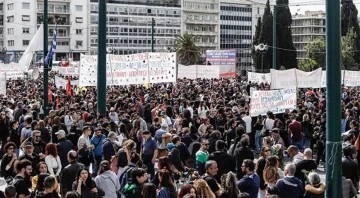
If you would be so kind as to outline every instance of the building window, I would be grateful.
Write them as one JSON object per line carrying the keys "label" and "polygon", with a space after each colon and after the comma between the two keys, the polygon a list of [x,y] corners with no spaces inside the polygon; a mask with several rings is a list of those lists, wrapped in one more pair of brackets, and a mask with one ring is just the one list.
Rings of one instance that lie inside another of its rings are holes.
{"label": "building window", "polygon": [[7,30],[7,34],[10,35],[14,34],[14,28],[8,28]]}
{"label": "building window", "polygon": [[22,9],[30,9],[30,3],[26,2],[22,2]]}
{"label": "building window", "polygon": [[14,3],[9,3],[11,4],[7,4],[7,10],[13,10],[14,8]]}
{"label": "building window", "polygon": [[14,22],[14,16],[8,16],[7,18],[7,22]]}
{"label": "building window", "polygon": [[30,28],[23,28],[23,34],[29,34],[30,32]]}
{"label": "building window", "polygon": [[81,47],[79,46],[83,46],[83,41],[76,41],[76,46]]}
{"label": "building window", "polygon": [[82,35],[82,29],[76,29],[76,35]]}
{"label": "building window", "polygon": [[83,10],[83,6],[81,5],[77,5],[75,6],[76,8],[77,13],[78,12],[82,12]]}
{"label": "building window", "polygon": [[76,17],[75,21],[77,22],[75,23],[83,23],[83,17]]}
{"label": "building window", "polygon": [[22,21],[30,21],[30,15],[22,15]]}
{"label": "building window", "polygon": [[23,46],[28,46],[30,42],[30,40],[23,40],[22,43],[23,41]]}
{"label": "building window", "polygon": [[14,40],[8,40],[8,46],[14,46]]}

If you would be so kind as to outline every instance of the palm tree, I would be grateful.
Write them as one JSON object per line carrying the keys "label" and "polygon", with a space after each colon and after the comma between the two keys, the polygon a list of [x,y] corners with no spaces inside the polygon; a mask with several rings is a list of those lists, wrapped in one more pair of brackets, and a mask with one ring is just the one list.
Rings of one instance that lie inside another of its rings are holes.
{"label": "palm tree", "polygon": [[191,65],[196,63],[199,58],[201,58],[201,52],[199,47],[195,45],[196,40],[196,36],[193,35],[186,32],[184,34],[176,37],[175,42],[175,50],[177,54],[177,59],[180,64],[187,65]]}

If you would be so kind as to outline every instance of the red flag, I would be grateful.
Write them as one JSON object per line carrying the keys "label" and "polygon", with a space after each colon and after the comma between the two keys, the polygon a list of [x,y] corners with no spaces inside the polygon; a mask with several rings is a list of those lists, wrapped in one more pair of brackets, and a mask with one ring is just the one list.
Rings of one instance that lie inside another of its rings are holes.
{"label": "red flag", "polygon": [[68,81],[66,87],[66,91],[68,96],[72,96],[72,92],[71,83],[70,77],[68,77]]}
{"label": "red flag", "polygon": [[60,98],[58,96],[56,99],[56,109],[58,109],[58,106],[60,102]]}
{"label": "red flag", "polygon": [[52,85],[49,85],[48,90],[48,102],[51,102],[53,98]]}

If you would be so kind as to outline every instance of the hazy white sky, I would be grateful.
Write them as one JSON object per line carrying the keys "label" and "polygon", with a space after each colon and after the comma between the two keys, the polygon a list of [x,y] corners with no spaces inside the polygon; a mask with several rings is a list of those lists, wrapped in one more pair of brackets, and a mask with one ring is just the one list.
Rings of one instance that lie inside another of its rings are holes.
{"label": "hazy white sky", "polygon": [[[314,11],[321,10],[325,11],[325,4],[326,0],[289,0],[289,5],[291,5],[300,4],[297,6],[290,6],[291,13],[294,14],[297,12],[300,14],[304,14],[305,11],[310,10]],[[360,0],[353,0],[353,1],[357,7],[357,8],[360,12]]]}

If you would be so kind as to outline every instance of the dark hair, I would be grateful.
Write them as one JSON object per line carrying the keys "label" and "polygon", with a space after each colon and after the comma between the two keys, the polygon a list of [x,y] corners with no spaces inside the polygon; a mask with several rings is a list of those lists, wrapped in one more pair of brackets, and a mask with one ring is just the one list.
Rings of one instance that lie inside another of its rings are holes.
{"label": "dark hair", "polygon": [[137,177],[140,177],[144,175],[145,173],[146,175],[146,173],[145,169],[139,168],[134,168],[131,173],[132,179],[133,182],[138,183],[137,181]]}
{"label": "dark hair", "polygon": [[5,188],[5,192],[4,193],[7,198],[15,198],[16,196],[16,188],[12,185],[10,185]]}
{"label": "dark hair", "polygon": [[226,144],[223,140],[217,140],[216,143],[216,150],[219,151],[223,150],[225,148]]}
{"label": "dark hair", "polygon": [[248,193],[242,192],[238,194],[237,198],[250,198],[250,195]]}
{"label": "dark hair", "polygon": [[131,152],[130,158],[130,162],[136,164],[140,161],[140,155],[137,153],[133,152],[132,154]]}
{"label": "dark hair", "polygon": [[19,172],[24,168],[26,168],[26,166],[30,166],[33,164],[28,160],[24,159],[20,161],[17,162],[19,163],[16,163],[15,168],[17,172]]}
{"label": "dark hair", "polygon": [[58,153],[57,149],[56,144],[50,143],[48,143],[45,148],[46,153],[49,155],[51,155],[56,158],[58,154]]}
{"label": "dark hair", "polygon": [[47,164],[43,161],[40,161],[37,166],[37,171],[41,170],[40,169],[40,166],[44,164],[47,166],[47,170],[48,168]]}
{"label": "dark hair", "polygon": [[171,166],[169,158],[166,156],[162,156],[164,157],[160,157],[158,161],[158,168],[159,170],[163,169],[167,169],[169,171],[171,170],[170,166]]}
{"label": "dark hair", "polygon": [[109,170],[110,170],[110,165],[109,161],[105,160],[100,163],[100,167],[98,171],[98,175],[103,173]]}
{"label": "dark hair", "polygon": [[171,140],[173,144],[176,144],[179,140],[180,142],[180,137],[178,135],[174,135],[172,138],[172,140]]}
{"label": "dark hair", "polygon": [[19,122],[16,120],[14,120],[10,122],[10,128],[12,129],[15,124]]}
{"label": "dark hair", "polygon": [[156,186],[152,183],[145,183],[144,185],[143,183],[142,192],[142,198],[155,198],[157,197]]}
{"label": "dark hair", "polygon": [[271,195],[279,195],[280,193],[279,189],[275,186],[267,186],[266,188],[266,192]]}
{"label": "dark hair", "polygon": [[46,177],[47,179],[47,177],[51,175],[47,173],[40,173],[38,176],[37,185],[36,183],[35,191],[44,191],[45,189],[44,182]]}
{"label": "dark hair", "polygon": [[250,159],[245,159],[243,162],[244,166],[247,168],[249,168],[249,171],[254,171],[255,167],[255,166],[254,162]]}
{"label": "dark hair", "polygon": [[80,195],[75,191],[70,191],[66,193],[65,198],[80,198]]}
{"label": "dark hair", "polygon": [[43,183],[44,183],[45,190],[46,189],[48,189],[54,187],[56,179],[55,181],[55,177],[54,177],[50,175],[45,178]]}
{"label": "dark hair", "polygon": [[[67,155],[69,158],[69,159],[73,160],[73,161],[77,159],[77,155],[76,151],[72,150],[70,150]],[[75,151],[75,156],[74,154]]]}
{"label": "dark hair", "polygon": [[196,188],[190,184],[185,184],[180,190],[178,194],[178,198],[182,198],[187,194],[189,194],[192,188],[195,189],[195,194],[197,194],[196,192]]}
{"label": "dark hair", "polygon": [[81,173],[83,170],[87,171],[88,175],[88,176],[85,182],[86,187],[91,187],[92,185],[92,180],[91,175],[88,169],[84,168],[80,168],[77,173],[76,180],[75,179],[76,183],[76,185],[80,177]]}
{"label": "dark hair", "polygon": [[161,179],[160,181],[160,185],[161,187],[165,187],[169,189],[171,191],[175,190],[174,184],[173,184],[171,176],[169,171],[165,169],[163,169],[159,171],[159,175]]}
{"label": "dark hair", "polygon": [[10,146],[14,146],[12,147],[16,148],[16,144],[13,142],[7,142],[4,146],[4,151],[6,152]]}

